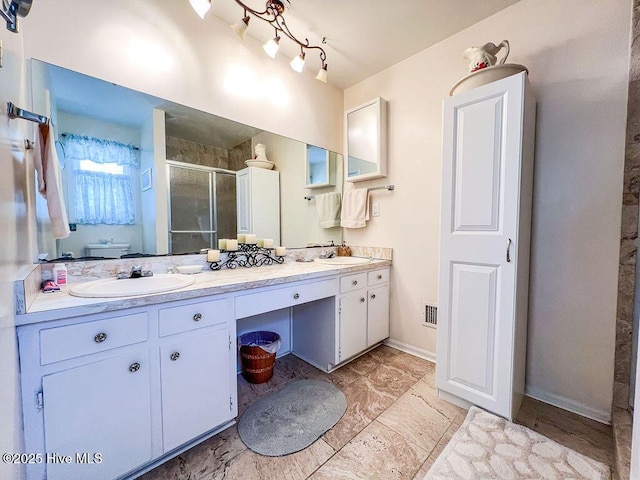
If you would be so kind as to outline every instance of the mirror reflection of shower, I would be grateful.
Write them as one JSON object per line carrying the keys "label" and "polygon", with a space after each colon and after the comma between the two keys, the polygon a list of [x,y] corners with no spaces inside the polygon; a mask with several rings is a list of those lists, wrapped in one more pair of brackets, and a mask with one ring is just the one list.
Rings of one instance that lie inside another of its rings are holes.
{"label": "mirror reflection of shower", "polygon": [[208,248],[217,248],[219,238],[236,238],[236,184],[234,171],[177,162],[167,160],[169,215],[169,252],[173,254],[192,253]]}

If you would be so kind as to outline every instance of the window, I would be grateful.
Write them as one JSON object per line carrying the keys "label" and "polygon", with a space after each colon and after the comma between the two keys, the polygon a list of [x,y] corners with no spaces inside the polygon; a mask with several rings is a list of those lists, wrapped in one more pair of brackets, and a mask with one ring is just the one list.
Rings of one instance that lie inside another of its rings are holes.
{"label": "window", "polygon": [[66,161],[72,161],[73,169],[73,200],[75,211],[75,223],[84,224],[130,225],[135,223],[135,210],[131,185],[131,174],[138,169],[138,161],[135,147],[112,141],[66,134],[64,142]]}

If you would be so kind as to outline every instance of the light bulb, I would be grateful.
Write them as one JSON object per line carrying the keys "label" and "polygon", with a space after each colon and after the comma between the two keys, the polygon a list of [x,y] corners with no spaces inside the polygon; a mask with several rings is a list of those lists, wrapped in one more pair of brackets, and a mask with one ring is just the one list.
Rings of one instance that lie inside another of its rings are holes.
{"label": "light bulb", "polygon": [[192,7],[203,20],[211,5],[211,0],[189,0]]}
{"label": "light bulb", "polygon": [[250,18],[247,16],[248,17],[244,17],[241,21],[237,23],[232,25],[231,27],[239,37],[243,40],[244,40],[245,35],[248,28]]}
{"label": "light bulb", "polygon": [[276,37],[271,39],[266,43],[263,46],[264,51],[272,58],[275,58],[279,48],[279,45],[280,37],[276,36]]}
{"label": "light bulb", "polygon": [[304,65],[305,61],[305,54],[303,51],[302,53],[294,58],[290,63],[291,68],[295,71],[299,73],[301,73],[303,70]]}
{"label": "light bulb", "polygon": [[319,71],[315,79],[320,81],[323,83],[327,83],[327,65],[323,65]]}

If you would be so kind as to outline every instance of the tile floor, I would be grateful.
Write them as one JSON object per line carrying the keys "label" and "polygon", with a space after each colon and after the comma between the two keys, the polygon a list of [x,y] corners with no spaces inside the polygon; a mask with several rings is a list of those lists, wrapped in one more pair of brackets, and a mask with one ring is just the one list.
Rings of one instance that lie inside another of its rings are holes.
{"label": "tile floor", "polygon": [[[274,376],[269,382],[257,385],[247,383],[242,377],[238,377],[239,415],[257,398],[280,388],[294,379],[310,378],[331,381],[342,389],[348,401],[347,411],[340,421],[307,449],[284,457],[265,457],[248,450],[238,437],[237,428],[233,426],[142,476],[139,480],[191,480],[236,479],[266,480],[279,479],[293,480],[300,479],[422,479],[439,454],[465,418],[466,411],[437,398],[434,385],[435,364],[386,346],[381,346],[330,374],[325,374],[294,356],[288,355],[277,360]],[[526,397],[518,418],[518,422],[588,456],[614,466],[612,428]]]}

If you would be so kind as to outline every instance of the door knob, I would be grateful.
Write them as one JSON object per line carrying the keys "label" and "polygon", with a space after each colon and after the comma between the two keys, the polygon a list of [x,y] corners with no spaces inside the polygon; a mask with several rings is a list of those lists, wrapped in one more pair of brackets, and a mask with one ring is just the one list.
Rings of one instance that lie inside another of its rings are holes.
{"label": "door knob", "polygon": [[140,368],[140,364],[136,362],[136,363],[131,364],[129,368],[129,371],[133,373],[137,372]]}
{"label": "door knob", "polygon": [[202,314],[201,313],[197,313],[193,316],[193,320],[196,321],[197,321],[201,320],[202,316]]}

